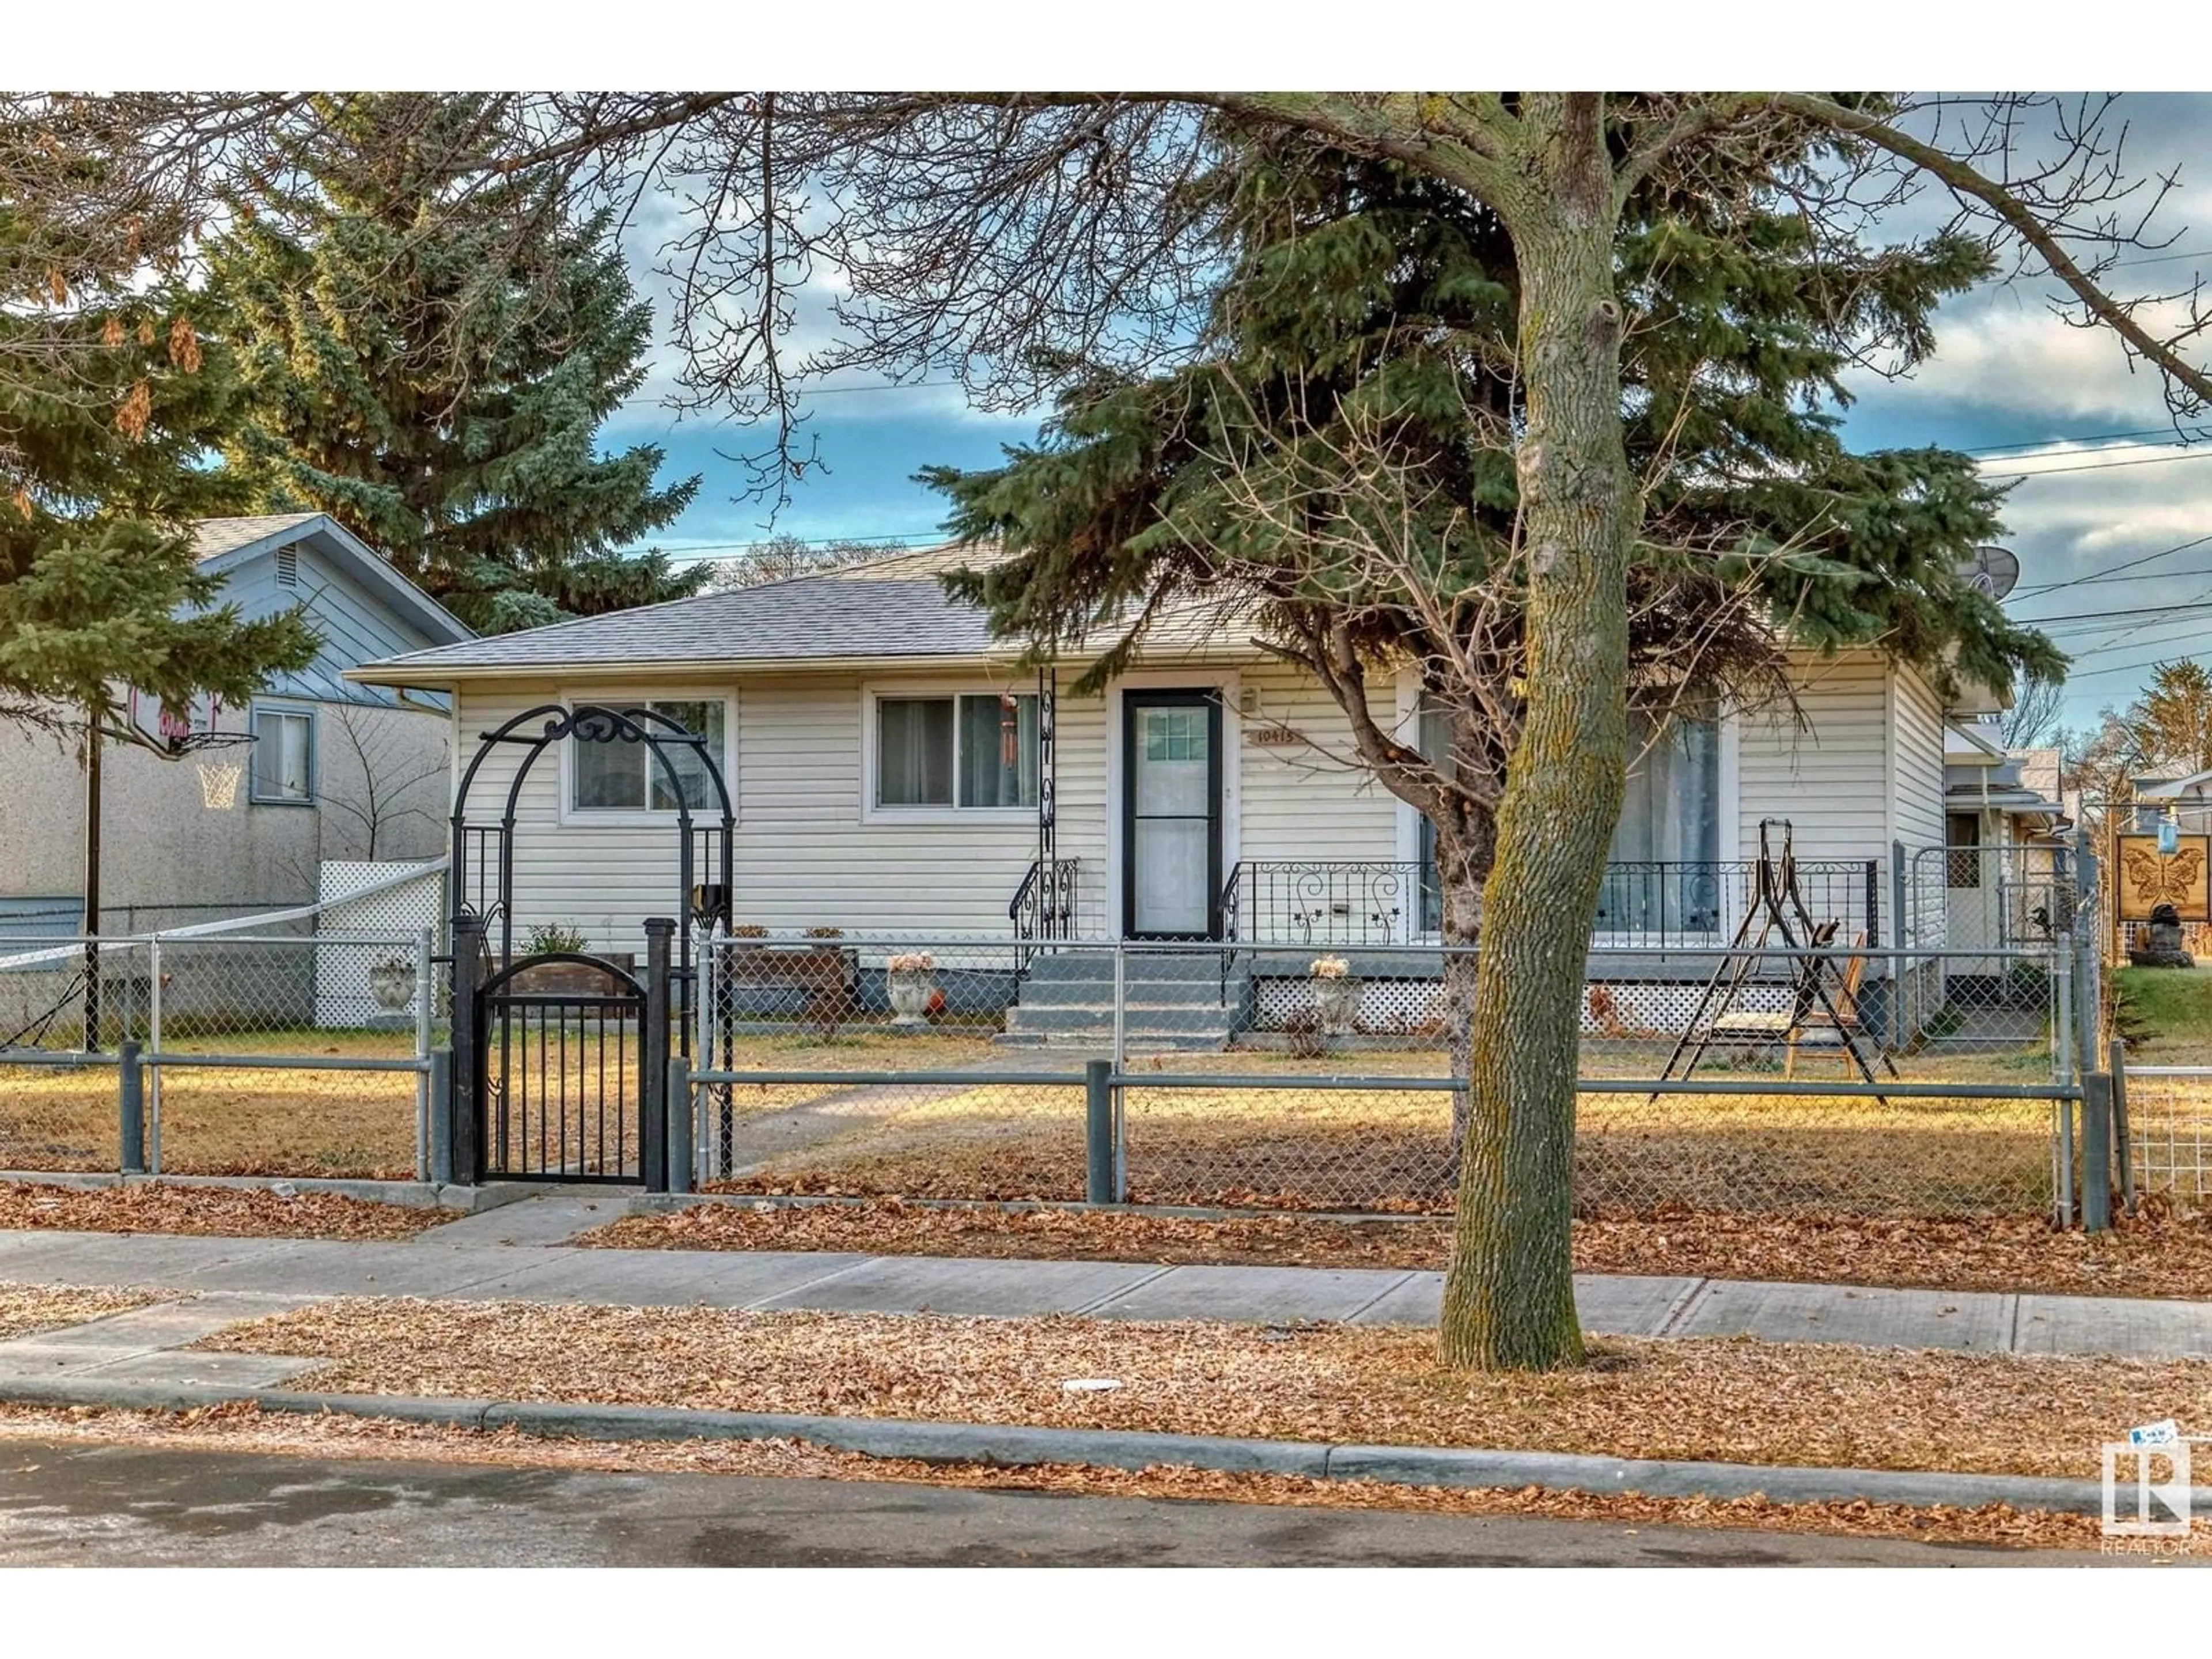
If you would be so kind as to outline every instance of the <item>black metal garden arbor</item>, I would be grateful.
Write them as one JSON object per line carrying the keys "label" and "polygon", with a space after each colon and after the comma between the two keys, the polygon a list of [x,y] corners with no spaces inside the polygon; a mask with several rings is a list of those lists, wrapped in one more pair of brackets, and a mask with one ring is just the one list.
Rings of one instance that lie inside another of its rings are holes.
{"label": "black metal garden arbor", "polygon": [[[449,914],[452,943],[452,1168],[457,1179],[636,1181],[659,1189],[667,1185],[664,1101],[672,1010],[688,1007],[693,968],[689,930],[674,918],[729,925],[733,881],[733,804],[709,740],[668,715],[640,707],[541,704],[483,733],[459,785],[451,821]],[[678,876],[671,915],[642,919],[649,945],[643,975],[607,957],[565,950],[514,956],[514,854],[522,793],[539,759],[562,742],[641,744],[674,805]],[[470,821],[471,792],[489,760],[520,749],[496,824]],[[698,826],[691,795],[699,778],[709,784],[719,821]],[[689,1019],[673,1021],[683,1052],[689,1054]],[[696,763],[689,779],[674,757],[688,751]],[[710,883],[695,879],[702,864],[714,872]]]}

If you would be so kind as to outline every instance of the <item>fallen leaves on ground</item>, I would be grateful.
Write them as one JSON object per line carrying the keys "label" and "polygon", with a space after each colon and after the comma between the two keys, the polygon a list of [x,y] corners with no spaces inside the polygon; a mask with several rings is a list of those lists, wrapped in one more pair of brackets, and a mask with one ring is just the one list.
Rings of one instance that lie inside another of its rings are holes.
{"label": "fallen leaves on ground", "polygon": [[[1891,1218],[1819,1214],[1755,1215],[1688,1211],[1642,1217],[1599,1217],[1574,1223],[1574,1266],[1581,1272],[2140,1297],[2212,1298],[2212,1221],[2161,1213],[2122,1221],[2109,1236],[2056,1231],[2037,1217]],[[847,1204],[705,1203],[662,1215],[628,1217],[577,1238],[576,1244],[632,1249],[860,1251],[871,1254],[1425,1269],[1441,1270],[1449,1260],[1449,1223],[1425,1218],[1349,1222],[1285,1214],[1202,1218],[1121,1212],[923,1206],[891,1199]]]}
{"label": "fallen leaves on ground", "polygon": [[267,1188],[232,1188],[140,1182],[116,1188],[0,1182],[0,1230],[40,1230],[366,1240],[407,1238],[455,1215],[452,1211],[371,1202],[323,1192],[301,1191],[288,1198]]}
{"label": "fallen leaves on ground", "polygon": [[420,1459],[557,1469],[908,1482],[975,1489],[1039,1491],[1069,1496],[1237,1503],[1302,1508],[1345,1508],[1601,1522],[1630,1527],[1691,1526],[1868,1537],[2025,1549],[2096,1550],[2100,1541],[2095,1517],[1992,1505],[1970,1509],[1852,1503],[1778,1504],[1758,1498],[1722,1501],[1583,1493],[1531,1486],[1515,1490],[1469,1490],[1214,1472],[1171,1465],[1130,1472],[1073,1464],[1012,1468],[871,1458],[786,1440],[622,1444],[538,1438],[506,1429],[495,1433],[333,1415],[293,1418],[241,1404],[185,1413],[0,1409],[0,1438],[122,1443],[328,1458]]}
{"label": "fallen leaves on ground", "polygon": [[[1431,1334],[1401,1328],[1148,1322],[1066,1316],[1012,1319],[343,1298],[221,1332],[198,1346],[328,1360],[293,1387],[345,1392],[570,1401],[1125,1430],[1346,1443],[1533,1449],[1640,1457],[2097,1477],[2099,1444],[2128,1425],[2172,1416],[2191,1425],[2212,1423],[2212,1361],[2146,1361],[1954,1353],[1730,1340],[1601,1340],[1583,1370],[1493,1376],[1440,1370]],[[1064,1382],[1115,1378],[1113,1390],[1068,1392]]]}
{"label": "fallen leaves on ground", "polygon": [[91,1289],[0,1285],[0,1340],[9,1340],[94,1320],[162,1300],[167,1293],[116,1288]]}

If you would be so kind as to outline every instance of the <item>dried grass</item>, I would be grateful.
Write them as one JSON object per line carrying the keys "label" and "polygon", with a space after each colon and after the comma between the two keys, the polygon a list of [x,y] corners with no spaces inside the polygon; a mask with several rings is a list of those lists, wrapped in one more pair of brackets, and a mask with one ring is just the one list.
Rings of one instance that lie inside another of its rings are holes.
{"label": "dried grass", "polygon": [[[1431,1334],[1401,1328],[1154,1323],[1079,1318],[993,1319],[346,1298],[226,1330],[200,1346],[328,1359],[293,1386],[351,1392],[621,1403],[1379,1443],[1534,1449],[1664,1459],[2023,1474],[2095,1479],[2100,1443],[2129,1424],[2172,1416],[2190,1424],[2212,1420],[2212,1362],[2055,1358],[1707,1340],[1600,1340],[1588,1369],[1534,1376],[1468,1375],[1439,1370]],[[1118,1378],[1113,1391],[1066,1393],[1064,1380]]]}
{"label": "dried grass", "polygon": [[1477,1491],[1222,1473],[1165,1466],[1134,1472],[1060,1464],[1018,1468],[874,1459],[787,1441],[619,1444],[538,1438],[507,1429],[494,1433],[338,1416],[304,1418],[262,1413],[248,1403],[181,1413],[49,1411],[0,1407],[0,1439],[140,1444],[335,1459],[422,1459],[554,1469],[885,1481],[1096,1497],[1254,1504],[1293,1508],[1345,1508],[1590,1522],[1626,1526],[1695,1526],[2040,1550],[2095,1550],[2100,1542],[2094,1517],[1991,1506],[1969,1510],[1849,1503],[1784,1504],[1755,1498],[1721,1502],[1573,1492],[1532,1487],[1512,1491]]}
{"label": "dried grass", "polygon": [[[2050,1153],[2049,1105],[2035,1100],[1871,1100],[1838,1097],[1666,1095],[1655,1103],[1635,1096],[1586,1094],[1577,1108],[1577,1199],[1586,1209],[1666,1207],[1900,1214],[2038,1212],[2048,1203]],[[1246,1090],[1161,1087],[1134,1080],[1123,1091],[1129,1200],[1166,1206],[1443,1213],[1450,1205],[1449,1095],[1388,1088]],[[734,1193],[1019,1200],[1080,1199],[1085,1186],[1082,1092],[1040,1084],[948,1091],[890,1084],[852,1091],[870,1108],[851,1131],[763,1159],[712,1190]],[[1328,1064],[1274,1055],[1194,1056],[1193,1072],[1237,1067],[1275,1075],[1315,1075]],[[1379,1075],[1441,1074],[1441,1059],[1411,1054],[1362,1054],[1334,1064],[1391,1062]],[[741,1115],[736,1156],[749,1163]]]}
{"label": "dried grass", "polygon": [[0,1183],[0,1229],[337,1239],[403,1239],[454,1217],[451,1211],[375,1203],[330,1194],[306,1192],[287,1198],[264,1189],[188,1187],[147,1182],[120,1188],[81,1188],[55,1185]]}
{"label": "dried grass", "polygon": [[121,1288],[69,1288],[0,1285],[0,1340],[10,1340],[39,1333],[79,1324],[166,1299],[165,1293]]}

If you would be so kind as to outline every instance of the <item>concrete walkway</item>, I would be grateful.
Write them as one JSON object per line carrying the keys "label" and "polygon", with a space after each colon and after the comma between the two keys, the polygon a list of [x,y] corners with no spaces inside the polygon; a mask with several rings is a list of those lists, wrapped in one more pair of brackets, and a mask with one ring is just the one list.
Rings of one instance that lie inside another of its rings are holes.
{"label": "concrete walkway", "polygon": [[[137,1287],[194,1293],[191,1340],[223,1324],[296,1301],[344,1295],[1012,1316],[1060,1313],[1138,1319],[1432,1325],[1439,1314],[1442,1274],[1417,1271],[881,1256],[852,1254],[586,1249],[559,1243],[620,1213],[623,1197],[561,1191],[436,1227],[404,1243],[35,1231],[0,1232],[0,1283]],[[1729,1336],[1966,1351],[2166,1358],[2212,1355],[2212,1303],[1753,1283],[1698,1278],[1582,1275],[1576,1290],[1584,1327],[1594,1334],[1652,1337]],[[27,1343],[0,1344],[0,1369],[13,1365]],[[128,1335],[134,1328],[109,1319],[97,1328]]]}

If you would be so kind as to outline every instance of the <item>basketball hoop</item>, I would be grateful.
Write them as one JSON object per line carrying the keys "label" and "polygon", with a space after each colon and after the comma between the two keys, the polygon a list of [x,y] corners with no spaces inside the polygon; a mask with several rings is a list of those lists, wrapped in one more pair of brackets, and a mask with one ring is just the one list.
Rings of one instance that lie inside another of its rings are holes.
{"label": "basketball hoop", "polygon": [[230,810],[234,805],[239,783],[243,775],[243,767],[235,761],[205,761],[196,763],[202,792],[204,808],[207,810]]}

